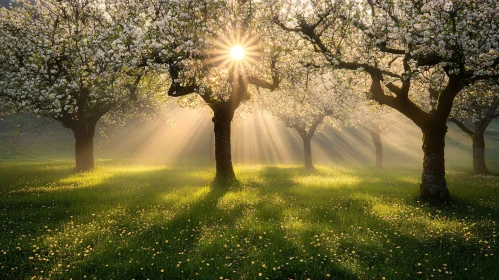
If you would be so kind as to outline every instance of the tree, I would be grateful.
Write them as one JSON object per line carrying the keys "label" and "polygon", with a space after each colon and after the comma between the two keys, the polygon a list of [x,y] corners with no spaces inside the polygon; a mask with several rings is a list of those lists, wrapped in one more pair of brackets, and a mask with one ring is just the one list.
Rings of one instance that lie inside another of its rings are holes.
{"label": "tree", "polygon": [[145,68],[136,67],[137,56],[131,43],[141,41],[141,34],[132,30],[128,30],[126,24],[129,11],[122,8],[117,1],[86,0],[82,1],[66,1],[46,0],[32,4],[28,1],[17,1],[11,10],[0,8],[0,43],[2,47],[0,58],[0,91],[18,111],[32,112],[53,118],[72,130],[75,138],[76,171],[88,171],[94,168],[93,140],[97,123],[104,115],[119,111],[130,114],[143,110],[131,109],[136,105],[144,108],[149,106],[152,99],[152,92],[147,89],[147,77],[153,74]]}
{"label": "tree", "polygon": [[[499,35],[494,27],[499,25],[497,14],[497,2],[492,0],[476,1],[376,1],[372,0],[344,2],[346,1],[319,1],[311,3],[302,11],[291,8],[290,1],[286,1],[276,10],[275,21],[283,30],[298,33],[313,46],[314,50],[323,55],[325,64],[336,69],[347,69],[362,72],[371,79],[370,93],[372,98],[381,104],[388,105],[406,116],[420,128],[423,134],[423,170],[420,197],[424,199],[449,200],[450,196],[445,177],[444,145],[447,128],[446,122],[451,110],[454,99],[466,86],[482,80],[497,79],[499,60]],[[441,90],[430,93],[437,101],[434,109],[423,106],[424,102],[418,102],[422,98],[428,98],[429,86],[423,83],[422,74],[440,71],[445,74],[445,84]]]}
{"label": "tree", "polygon": [[490,173],[485,163],[485,141],[484,134],[488,126],[494,119],[499,118],[499,114],[497,110],[499,106],[499,91],[498,84],[480,83],[467,89],[458,95],[456,102],[448,120],[454,123],[464,132],[470,136],[472,140],[473,158],[473,170],[475,174],[488,174]]}
{"label": "tree", "polygon": [[259,101],[260,107],[275,116],[286,126],[295,130],[302,137],[304,152],[304,167],[311,170],[314,169],[312,158],[312,151],[311,142],[314,135],[319,132],[325,121],[330,120],[338,126],[348,115],[350,102],[347,101],[353,97],[350,90],[351,84],[351,79],[337,79],[328,73],[322,74],[316,71],[311,72],[307,68],[300,78],[295,77],[279,90],[272,93],[262,95]]}
{"label": "tree", "polygon": [[[356,110],[352,110],[348,119],[351,126],[364,128],[369,132],[375,149],[375,167],[380,169],[383,168],[383,154],[382,135],[398,124],[401,119],[399,113],[387,106],[381,106],[374,101],[360,96],[359,98],[364,98],[363,105],[356,106]],[[361,100],[356,103],[362,102],[362,99]]]}
{"label": "tree", "polygon": [[[207,1],[186,1],[185,5],[190,7],[189,12],[184,15],[189,19],[188,34],[193,35],[187,41],[191,47],[182,49],[169,57],[153,57],[156,63],[167,66],[171,82],[168,95],[174,97],[196,96],[196,98],[189,98],[189,102],[197,102],[201,100],[210,107],[213,112],[213,118],[215,139],[216,181],[226,186],[236,180],[232,163],[231,150],[231,123],[236,109],[244,102],[250,98],[250,86],[272,90],[277,88],[280,81],[278,77],[277,66],[278,59],[276,47],[268,37],[264,37],[259,34],[272,34],[272,26],[263,17],[266,12],[266,4],[261,2],[245,0],[233,1]],[[171,15],[159,13],[154,23],[160,31],[156,33],[161,41],[165,36],[162,31],[163,26],[169,24],[166,18]]]}

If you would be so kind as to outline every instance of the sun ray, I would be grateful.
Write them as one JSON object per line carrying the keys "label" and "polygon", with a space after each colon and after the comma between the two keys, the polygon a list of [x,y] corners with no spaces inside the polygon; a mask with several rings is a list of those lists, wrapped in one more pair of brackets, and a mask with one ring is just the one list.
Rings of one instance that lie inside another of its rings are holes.
{"label": "sun ray", "polygon": [[213,48],[207,51],[209,58],[206,63],[210,65],[230,69],[232,71],[236,71],[244,76],[249,72],[252,66],[257,64],[258,57],[261,57],[263,52],[259,43],[259,36],[254,36],[249,28],[243,32],[239,29],[235,29],[229,28],[224,34],[223,36],[215,36],[209,40],[212,42]]}

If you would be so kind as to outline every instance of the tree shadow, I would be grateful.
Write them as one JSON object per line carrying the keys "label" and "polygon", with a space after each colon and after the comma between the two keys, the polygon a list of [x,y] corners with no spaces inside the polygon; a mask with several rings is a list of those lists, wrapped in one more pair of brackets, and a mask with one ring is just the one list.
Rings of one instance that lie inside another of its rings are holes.
{"label": "tree shadow", "polygon": [[[484,259],[476,254],[492,252],[496,249],[489,249],[485,252],[486,246],[480,245],[481,241],[470,242],[465,236],[450,232],[443,231],[438,234],[438,226],[435,233],[430,226],[421,221],[417,227],[411,228],[419,223],[411,222],[412,226],[408,227],[404,217],[393,214],[393,217],[372,215],[374,204],[361,199],[347,198],[333,208],[324,207],[315,207],[310,209],[306,219],[313,220],[319,225],[304,232],[302,239],[316,241],[316,243],[326,242],[325,238],[316,238],[324,233],[324,229],[328,230],[330,239],[336,238],[336,245],[334,251],[340,262],[355,262],[365,270],[359,275],[360,278],[368,279],[384,277],[398,279],[417,278],[421,274],[425,277],[442,273],[452,272],[461,279],[475,279],[478,271],[479,275],[499,275],[493,269],[495,260]],[[322,251],[313,246],[311,255],[320,254]],[[397,274],[398,271],[411,272],[412,274]],[[473,273],[466,270],[475,265]],[[346,235],[344,229],[348,229]]]}
{"label": "tree shadow", "polygon": [[[82,264],[81,269],[88,272],[92,275],[98,275],[105,278],[113,276],[113,270],[125,271],[127,273],[115,276],[138,279],[146,278],[162,278],[161,272],[143,268],[150,262],[155,262],[153,254],[149,254],[148,249],[143,252],[136,252],[136,248],[150,248],[164,256],[161,262],[164,268],[169,272],[162,277],[166,279],[183,279],[194,276],[178,271],[174,271],[179,261],[186,261],[183,257],[194,251],[206,225],[214,222],[212,217],[219,217],[217,207],[218,201],[229,190],[213,183],[205,195],[183,209],[177,211],[171,218],[166,215],[164,221],[160,220],[152,224],[145,223],[145,227],[133,237],[128,238],[115,235],[110,237],[123,244],[114,254],[103,248],[96,254]],[[102,271],[96,268],[94,263],[114,263],[112,270]],[[137,263],[129,262],[130,259],[137,259],[137,255],[142,259]],[[227,216],[230,220],[223,223],[229,223],[237,216]],[[122,261],[116,264],[116,253]],[[137,208],[132,205],[126,205],[132,209]]]}
{"label": "tree shadow", "polygon": [[[486,205],[485,206],[483,202],[481,203],[474,199],[468,199],[460,197],[453,197],[451,201],[446,203],[442,203],[430,201],[424,204],[427,207],[421,208],[428,213],[432,215],[438,215],[446,217],[450,219],[461,220],[470,220],[477,223],[481,223],[485,219],[489,219],[493,221],[499,221],[499,213],[496,208]],[[420,202],[416,201],[415,205]]]}
{"label": "tree shadow", "polygon": [[[168,193],[173,189],[191,185],[195,188],[208,182],[204,176],[167,168],[132,174],[126,174],[118,172],[103,180],[84,188],[77,187],[55,191],[43,187],[47,181],[52,184],[73,176],[85,176],[72,173],[72,167],[51,170],[47,172],[40,171],[30,172],[28,176],[42,176],[37,179],[41,188],[33,187],[34,191],[20,192],[14,197],[3,197],[2,202],[2,208],[9,211],[9,217],[3,219],[2,227],[10,230],[0,233],[0,240],[6,241],[13,240],[26,240],[19,245],[32,243],[28,240],[47,240],[39,245],[37,254],[51,260],[55,261],[56,256],[50,258],[51,243],[60,239],[61,243],[71,242],[60,235],[65,231],[77,236],[83,233],[89,239],[82,245],[94,247],[93,236],[97,240],[102,238],[102,234],[92,228],[96,221],[108,219],[132,229],[134,225],[125,225],[135,222],[141,218],[138,209],[144,209],[159,202],[162,193]],[[11,250],[9,257],[14,263],[17,269],[6,275],[5,279],[9,278],[18,279],[27,276],[41,268],[30,262],[19,262],[14,260],[26,260],[34,254],[28,250]],[[161,210],[174,206],[175,201],[169,201]],[[213,199],[215,195],[223,195],[216,191],[209,195],[208,199]],[[42,266],[46,272],[51,271],[46,267],[52,263],[48,262]],[[124,213],[128,214],[125,219],[118,216]],[[163,181],[165,177],[171,177],[168,183]],[[66,258],[74,257],[68,251]],[[91,233],[85,234],[85,229]],[[125,220],[130,217],[130,221]]]}
{"label": "tree shadow", "polygon": [[[0,192],[3,196],[10,197],[22,195],[23,192],[28,192],[37,190],[30,185],[35,181],[38,185],[46,185],[64,178],[73,174],[73,166],[66,162],[62,165],[58,161],[47,164],[46,162],[0,163],[0,174],[1,182]],[[20,190],[19,185],[24,185]]]}
{"label": "tree shadow", "polygon": [[[22,203],[14,201],[13,206],[19,208],[18,218],[24,218],[22,227],[12,229],[14,235],[8,234],[9,224],[1,225],[0,242],[22,242],[21,247],[30,249],[9,252],[8,259],[0,259],[4,266],[16,266],[20,269],[3,275],[5,279],[27,278],[37,274],[50,278],[81,278],[84,274],[89,278],[182,279],[223,277],[252,279],[263,278],[283,279],[330,278],[344,279],[384,277],[398,279],[429,277],[433,269],[447,269],[457,274],[460,279],[473,279],[474,274],[462,271],[470,263],[477,263],[473,273],[481,272],[489,276],[494,274],[494,258],[477,261],[479,257],[473,254],[488,249],[477,242],[471,242],[453,232],[431,233],[440,220],[426,217],[433,212],[457,220],[466,218],[479,224],[479,216],[470,216],[470,208],[479,213],[491,213],[490,219],[496,222],[499,218],[493,207],[481,204],[476,200],[454,201],[455,205],[447,209],[435,208],[414,201],[394,200],[383,195],[392,189],[377,191],[361,182],[347,190],[336,187],[326,191],[304,186],[296,180],[306,175],[302,168],[266,167],[251,176],[245,177],[230,187],[220,187],[212,181],[211,171],[168,168],[137,172],[119,172],[96,183],[90,187],[45,195],[51,209],[40,209],[40,205],[26,209],[27,201],[37,202],[38,196],[27,194]],[[25,261],[32,255],[29,240],[41,248],[36,252],[48,261]],[[411,217],[404,207],[412,209],[419,207],[417,220]],[[313,177],[330,177],[330,173],[320,170]],[[53,275],[39,274],[40,270],[51,271]],[[16,241],[24,237],[28,242]],[[306,189],[302,193],[295,189]],[[396,274],[404,270],[404,275]]]}

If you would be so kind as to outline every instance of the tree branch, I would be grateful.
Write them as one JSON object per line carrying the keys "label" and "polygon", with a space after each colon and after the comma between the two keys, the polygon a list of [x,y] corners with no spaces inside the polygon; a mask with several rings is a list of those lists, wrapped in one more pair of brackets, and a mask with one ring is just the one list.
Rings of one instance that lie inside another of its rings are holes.
{"label": "tree branch", "polygon": [[278,19],[278,17],[274,17],[273,20],[273,22],[283,29],[284,31],[295,32],[297,33],[302,32],[301,28],[292,28],[287,26]]}
{"label": "tree branch", "polygon": [[438,55],[434,53],[424,57],[419,57],[416,59],[417,65],[417,66],[422,67],[431,67],[436,65],[442,62],[443,60],[443,58]]}
{"label": "tree branch", "polygon": [[423,110],[407,98],[400,98],[391,96],[385,94],[381,85],[381,78],[371,75],[372,82],[371,83],[370,92],[372,95],[372,99],[383,105],[387,105],[395,109],[413,121],[420,128],[424,127],[427,123],[428,118],[429,114]]}
{"label": "tree branch", "polygon": [[474,135],[474,133],[471,129],[467,128],[463,122],[456,119],[457,118],[451,117],[447,120],[457,125],[460,129],[471,137],[475,136]]}
{"label": "tree branch", "polygon": [[172,81],[172,83],[168,91],[168,95],[170,96],[177,97],[183,96],[196,92],[199,87],[196,83],[195,79],[190,79],[189,84],[185,86],[181,85],[178,80],[179,78],[179,73],[182,69],[181,65],[179,63],[175,62],[171,62],[170,64],[169,62],[169,69],[170,77]]}
{"label": "tree branch", "polygon": [[436,112],[439,116],[440,120],[444,120],[448,118],[450,114],[453,104],[455,98],[464,87],[466,82],[462,75],[458,75],[456,76],[449,76],[449,79],[445,88],[440,92],[437,105]]}
{"label": "tree branch", "polygon": [[277,56],[275,55],[273,56],[272,56],[270,65],[272,74],[272,83],[256,77],[247,77],[247,79],[248,83],[256,86],[259,87],[268,89],[272,91],[278,88],[280,83],[280,79],[276,68],[277,60]]}
{"label": "tree branch", "polygon": [[[401,76],[386,70],[382,70],[376,67],[369,65],[365,63],[347,62],[341,60],[337,58],[333,58],[331,51],[325,46],[320,37],[316,34],[314,25],[310,25],[305,22],[300,22],[299,27],[297,28],[291,28],[276,20],[276,22],[283,30],[288,31],[295,32],[299,33],[300,32],[304,34],[308,37],[310,42],[316,47],[317,47],[316,51],[322,53],[330,64],[339,68],[350,70],[356,70],[361,68],[370,74],[375,74],[380,76],[385,75],[401,79]],[[404,51],[400,50],[398,53],[407,55]]]}
{"label": "tree branch", "polygon": [[479,123],[477,123],[478,126],[481,131],[485,131],[488,126],[492,121],[495,117],[494,117],[497,110],[499,106],[499,100],[496,100],[489,106],[488,107],[484,117],[483,118]]}
{"label": "tree branch", "polygon": [[143,76],[143,74],[139,74],[135,76],[135,80],[130,84],[127,84],[126,87],[128,89],[131,100],[136,101],[137,101],[137,95],[138,85],[140,82]]}
{"label": "tree branch", "polygon": [[302,137],[306,137],[307,135],[306,131],[298,126],[296,125],[294,126],[289,126],[295,129],[299,134]]}
{"label": "tree branch", "polygon": [[315,133],[317,128],[323,121],[326,116],[325,114],[320,114],[316,120],[312,123],[312,125],[309,130],[306,136],[309,138],[312,138]]}
{"label": "tree branch", "polygon": [[486,80],[499,79],[499,74],[491,74],[487,75],[477,75],[471,78],[471,81],[474,82],[480,81],[482,80]]}
{"label": "tree branch", "polygon": [[[360,22],[348,19],[345,15],[340,15],[340,18],[345,21],[350,21],[354,27],[355,27],[363,32],[371,39],[375,39],[375,37],[372,33],[368,32],[365,31],[369,30],[367,26]],[[388,47],[386,42],[382,42],[377,44],[378,47],[381,52],[383,52],[398,55],[405,55],[407,51],[399,49],[391,48]]]}
{"label": "tree branch", "polygon": [[339,60],[337,62],[337,66],[342,69],[351,70],[356,70],[360,68],[361,68],[369,74],[371,75],[375,75],[380,76],[384,75],[396,78],[401,78],[401,76],[392,72],[384,70],[382,70],[376,67],[363,63],[350,62],[346,62]]}

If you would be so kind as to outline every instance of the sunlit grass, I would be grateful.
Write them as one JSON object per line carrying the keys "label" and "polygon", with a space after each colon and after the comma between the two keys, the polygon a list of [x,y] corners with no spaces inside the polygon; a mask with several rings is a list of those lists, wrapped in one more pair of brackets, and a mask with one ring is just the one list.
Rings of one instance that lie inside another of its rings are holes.
{"label": "sunlit grass", "polygon": [[326,189],[337,188],[344,188],[352,186],[356,186],[360,181],[358,177],[345,175],[331,177],[322,175],[310,175],[312,176],[307,176],[295,178],[294,181],[298,186],[303,187],[326,188]]}
{"label": "sunlit grass", "polygon": [[100,162],[94,173],[73,174],[71,162],[58,161],[51,163],[0,163],[0,279],[257,279],[417,279],[422,278],[497,279],[497,224],[499,220],[499,179],[488,176],[471,177],[469,172],[448,171],[449,186],[454,199],[451,204],[439,206],[418,202],[419,169],[375,170],[320,166],[316,172],[310,172],[296,166],[243,165],[236,170],[240,183],[226,190],[212,187],[214,168],[128,165],[118,164],[111,161]]}

